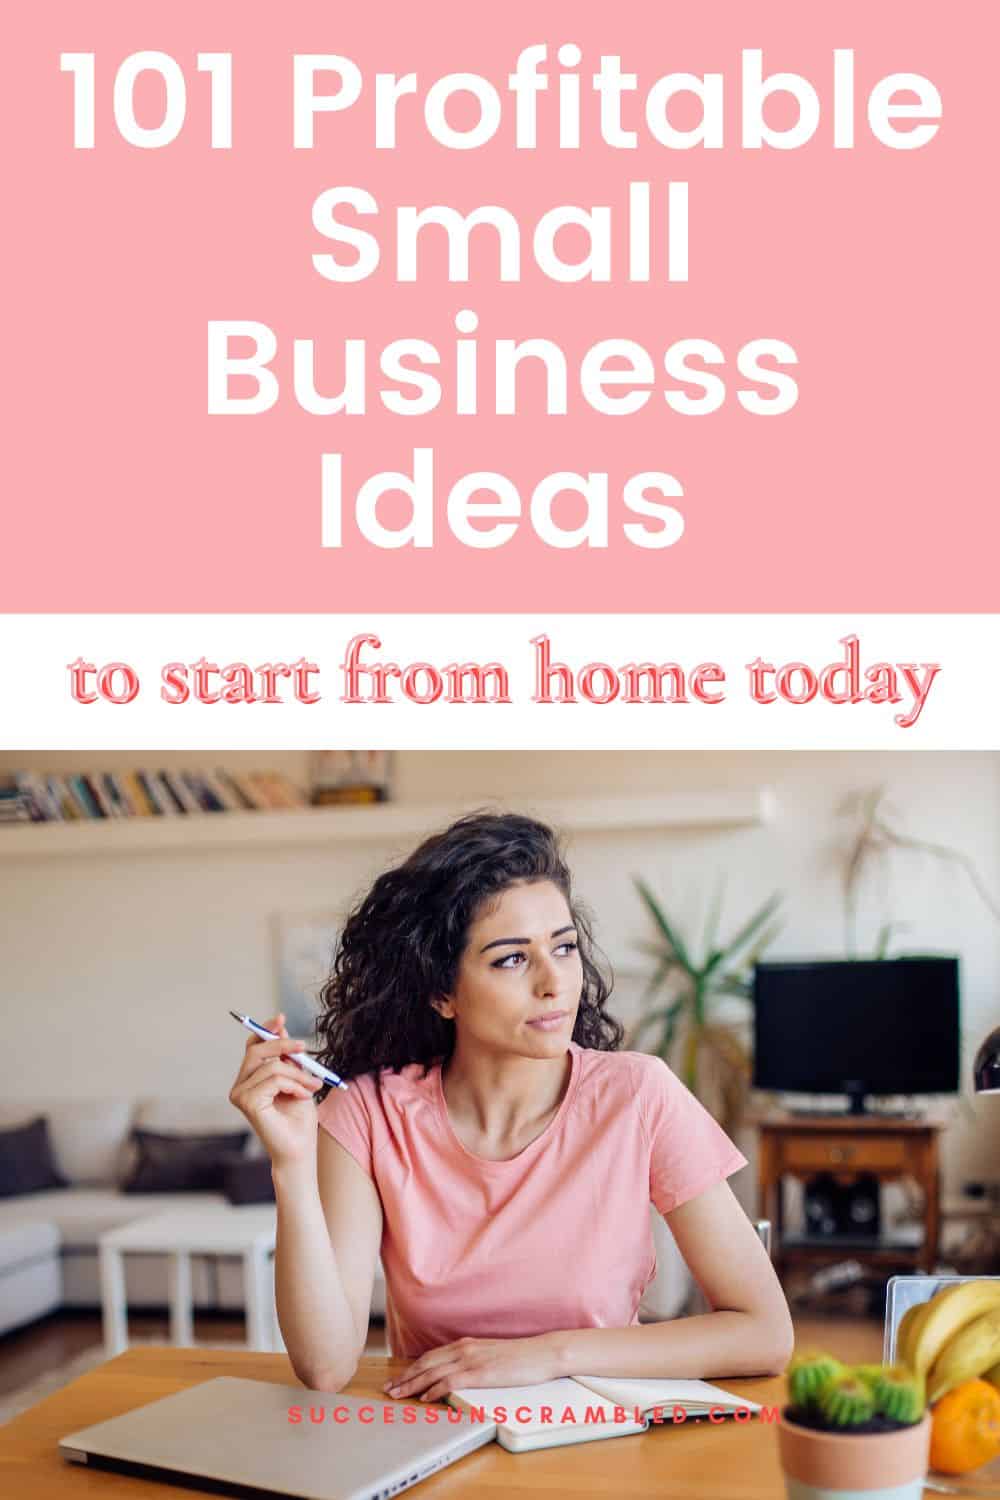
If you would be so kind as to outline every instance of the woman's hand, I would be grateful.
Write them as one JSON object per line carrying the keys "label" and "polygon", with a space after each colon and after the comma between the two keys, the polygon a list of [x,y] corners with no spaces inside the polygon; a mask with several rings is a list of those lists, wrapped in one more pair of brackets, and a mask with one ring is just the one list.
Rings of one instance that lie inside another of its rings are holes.
{"label": "woman's hand", "polygon": [[308,1051],[305,1041],[288,1039],[283,1013],[264,1022],[265,1028],[278,1032],[276,1039],[264,1040],[252,1033],[247,1042],[243,1061],[229,1095],[230,1102],[247,1118],[275,1166],[306,1160],[315,1152],[318,1124],[313,1096],[323,1087],[321,1080],[292,1062],[283,1060],[292,1053]]}
{"label": "woman's hand", "polygon": [[439,1400],[453,1390],[465,1388],[494,1387],[540,1383],[558,1376],[554,1346],[547,1335],[513,1339],[488,1339],[468,1337],[426,1352],[383,1388],[393,1398],[415,1397],[427,1401]]}

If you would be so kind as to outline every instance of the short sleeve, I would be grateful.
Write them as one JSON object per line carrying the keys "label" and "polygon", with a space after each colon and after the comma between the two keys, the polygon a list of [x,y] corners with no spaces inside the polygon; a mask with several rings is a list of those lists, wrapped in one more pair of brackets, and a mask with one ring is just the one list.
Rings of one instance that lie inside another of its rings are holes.
{"label": "short sleeve", "polygon": [[662,1214],[668,1213],[748,1165],[748,1161],[710,1113],[661,1059],[636,1053],[636,1092],[650,1150],[650,1199]]}
{"label": "short sleeve", "polygon": [[374,1162],[372,1105],[375,1086],[372,1075],[361,1075],[350,1082],[346,1091],[332,1086],[326,1097],[317,1108],[318,1123],[351,1154],[368,1176],[374,1179]]}

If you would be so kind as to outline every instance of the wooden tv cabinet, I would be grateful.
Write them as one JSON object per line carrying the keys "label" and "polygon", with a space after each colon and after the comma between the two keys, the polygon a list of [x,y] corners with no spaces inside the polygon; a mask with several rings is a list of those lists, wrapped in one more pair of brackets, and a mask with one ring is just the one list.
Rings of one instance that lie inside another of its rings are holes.
{"label": "wooden tv cabinet", "polygon": [[[759,1131],[758,1178],[760,1213],[772,1222],[772,1257],[779,1275],[797,1268],[813,1268],[851,1258],[867,1266],[933,1272],[938,1257],[940,1222],[939,1134],[948,1122],[944,1117],[895,1118],[871,1114],[811,1116],[771,1111],[750,1118]],[[923,1236],[917,1243],[895,1230],[868,1237],[861,1234],[821,1237],[804,1233],[787,1234],[784,1222],[782,1182],[787,1175],[804,1180],[826,1171],[842,1182],[862,1173],[871,1173],[881,1182],[907,1177],[919,1184],[923,1199]]]}

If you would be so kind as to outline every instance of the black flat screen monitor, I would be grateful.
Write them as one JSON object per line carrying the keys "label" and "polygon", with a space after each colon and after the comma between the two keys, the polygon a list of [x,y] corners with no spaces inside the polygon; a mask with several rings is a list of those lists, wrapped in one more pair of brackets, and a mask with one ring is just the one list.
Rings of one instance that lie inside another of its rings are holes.
{"label": "black flat screen monitor", "polygon": [[960,1061],[959,974],[957,957],[913,957],[879,960],[758,963],[753,983],[754,1023],[753,1085],[766,1091],[849,1094],[854,1111],[863,1108],[863,1095],[921,1095],[957,1092],[959,1085]]}

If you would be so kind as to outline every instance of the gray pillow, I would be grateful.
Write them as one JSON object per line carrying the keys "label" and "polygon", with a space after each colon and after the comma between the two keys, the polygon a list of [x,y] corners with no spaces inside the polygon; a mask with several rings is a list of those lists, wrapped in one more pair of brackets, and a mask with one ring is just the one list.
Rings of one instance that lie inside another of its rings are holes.
{"label": "gray pillow", "polygon": [[136,1162],[120,1189],[127,1193],[150,1193],[184,1191],[222,1191],[225,1172],[236,1153],[242,1153],[250,1139],[251,1131],[209,1134],[161,1133],[134,1127],[130,1135],[138,1153]]}
{"label": "gray pillow", "polygon": [[0,1197],[7,1197],[54,1188],[69,1187],[69,1182],[60,1175],[55,1166],[50,1143],[47,1117],[39,1116],[27,1124],[0,1132]]}

